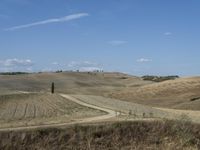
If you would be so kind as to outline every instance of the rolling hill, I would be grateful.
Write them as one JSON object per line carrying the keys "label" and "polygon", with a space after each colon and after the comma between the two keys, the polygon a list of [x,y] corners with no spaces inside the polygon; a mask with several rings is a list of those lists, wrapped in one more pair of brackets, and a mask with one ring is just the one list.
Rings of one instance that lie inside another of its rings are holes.
{"label": "rolling hill", "polygon": [[181,109],[196,110],[200,110],[200,77],[190,77],[188,78],[182,78],[174,80],[165,81],[163,82],[146,85],[136,88],[125,88],[121,91],[115,92],[110,94],[110,97],[117,98],[123,100],[129,101],[152,106],[157,107],[161,107],[172,108]]}
{"label": "rolling hill", "polygon": [[97,116],[105,114],[104,112],[94,109],[88,108],[73,102],[65,98],[64,98],[57,94],[41,93],[33,93],[21,94],[17,94],[1,95],[0,98],[0,128],[8,127],[12,127],[27,126],[27,125],[31,126],[48,124],[63,123],[70,122],[73,120],[85,118],[90,117]]}
{"label": "rolling hill", "polygon": [[112,91],[117,91],[122,89],[128,86],[129,87],[136,87],[152,83],[151,81],[143,81],[141,78],[120,73],[89,73],[69,72],[65,72],[63,73],[36,73],[32,74],[12,75],[0,75],[0,93],[9,93],[10,91],[14,92],[15,91],[26,91],[37,92],[46,91],[44,92],[50,91],[50,87],[52,82],[54,82],[55,86],[56,92],[71,94],[83,94],[100,95],[111,92]]}
{"label": "rolling hill", "polygon": [[177,109],[196,110],[200,110],[200,77],[194,77],[182,78],[160,82],[146,81],[139,77],[129,75],[121,73],[102,73],[64,72],[62,73],[39,73],[16,75],[0,75],[0,95],[4,94],[15,93],[19,91],[44,92],[50,92],[50,87],[52,82],[56,83],[55,84],[55,91],[58,93],[75,94],[90,95],[105,96],[103,97],[113,98],[145,105],[156,107],[173,108]]}

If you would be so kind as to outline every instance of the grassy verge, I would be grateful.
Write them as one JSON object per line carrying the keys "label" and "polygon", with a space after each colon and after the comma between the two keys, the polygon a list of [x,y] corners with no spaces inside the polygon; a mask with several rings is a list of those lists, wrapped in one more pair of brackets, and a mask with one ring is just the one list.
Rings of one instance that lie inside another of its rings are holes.
{"label": "grassy verge", "polygon": [[28,149],[49,149],[47,150],[55,149],[59,150],[60,149],[95,150],[101,150],[103,149],[108,150],[123,149],[121,150],[140,149],[153,149],[151,150],[160,149],[181,149],[179,150],[188,149],[200,149],[200,125],[190,123],[184,120],[178,121],[171,121],[167,120],[165,121],[158,121],[146,122],[142,121],[132,122],[110,123],[98,125],[78,125],[70,127],[63,129],[54,129],[34,130],[30,131],[2,132],[0,134],[0,149],[21,149],[19,150]]}

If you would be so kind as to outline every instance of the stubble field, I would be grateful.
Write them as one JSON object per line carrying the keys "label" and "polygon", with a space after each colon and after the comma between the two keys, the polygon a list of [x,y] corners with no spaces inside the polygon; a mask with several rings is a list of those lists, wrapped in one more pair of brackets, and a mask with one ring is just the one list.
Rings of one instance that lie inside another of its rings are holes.
{"label": "stubble field", "polygon": [[33,125],[48,124],[54,123],[69,122],[80,118],[96,116],[101,115],[106,113],[93,109],[89,108],[79,105],[60,96],[56,94],[54,95],[46,93],[40,94],[42,93],[29,93],[27,94],[21,94],[1,95],[0,98],[0,127],[21,126]]}

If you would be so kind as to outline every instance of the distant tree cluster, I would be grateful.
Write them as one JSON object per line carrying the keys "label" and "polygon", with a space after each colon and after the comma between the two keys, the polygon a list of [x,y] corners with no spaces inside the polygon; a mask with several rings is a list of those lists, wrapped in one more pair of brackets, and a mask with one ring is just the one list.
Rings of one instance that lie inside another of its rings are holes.
{"label": "distant tree cluster", "polygon": [[64,71],[60,70],[57,70],[56,73],[62,73]]}
{"label": "distant tree cluster", "polygon": [[99,70],[87,71],[75,70],[77,71],[71,71],[74,72],[81,72],[94,73],[100,73],[105,72],[103,70]]}
{"label": "distant tree cluster", "polygon": [[30,73],[24,72],[3,72],[1,73],[0,74],[1,75],[17,75],[28,74]]}
{"label": "distant tree cluster", "polygon": [[173,80],[178,78],[180,77],[176,75],[170,76],[157,76],[145,75],[147,76],[142,76],[143,80],[145,80],[157,82],[162,82],[168,80]]}
{"label": "distant tree cluster", "polygon": [[95,70],[91,72],[98,72],[96,73],[101,72],[105,72],[102,70]]}

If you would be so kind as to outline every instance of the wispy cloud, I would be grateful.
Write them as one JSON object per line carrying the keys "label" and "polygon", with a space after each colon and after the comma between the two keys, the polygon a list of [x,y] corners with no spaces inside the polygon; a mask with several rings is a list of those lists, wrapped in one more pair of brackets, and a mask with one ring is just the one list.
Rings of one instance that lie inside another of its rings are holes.
{"label": "wispy cloud", "polygon": [[112,40],[114,41],[109,41],[108,43],[113,46],[120,46],[125,44],[129,42],[121,40]]}
{"label": "wispy cloud", "polygon": [[140,63],[150,62],[153,60],[145,58],[141,58],[136,61]]}
{"label": "wispy cloud", "polygon": [[32,27],[35,26],[49,24],[54,23],[65,22],[77,19],[88,16],[90,14],[86,13],[76,13],[78,14],[74,14],[66,16],[59,18],[54,18],[41,21],[37,22],[35,22],[27,24],[16,26],[5,29],[5,31],[12,31],[21,29],[26,28]]}
{"label": "wispy cloud", "polygon": [[164,34],[165,36],[169,36],[173,34],[170,32],[165,32]]}

